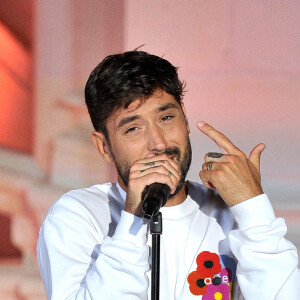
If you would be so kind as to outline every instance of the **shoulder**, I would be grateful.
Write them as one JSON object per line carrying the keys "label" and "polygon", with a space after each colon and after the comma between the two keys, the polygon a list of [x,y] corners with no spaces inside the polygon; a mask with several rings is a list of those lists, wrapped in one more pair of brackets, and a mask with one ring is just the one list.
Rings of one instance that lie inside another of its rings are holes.
{"label": "shoulder", "polygon": [[37,247],[39,262],[42,265],[47,264],[47,261],[56,257],[63,257],[63,259],[77,256],[76,261],[82,261],[85,257],[88,262],[95,246],[102,243],[104,239],[107,235],[111,236],[114,232],[117,223],[120,217],[121,206],[123,201],[116,184],[108,183],[70,191],[63,195],[52,204],[40,229]]}
{"label": "shoulder", "polygon": [[115,183],[105,183],[103,184],[99,184],[86,188],[72,190],[63,195],[57,200],[52,205],[48,211],[44,223],[46,222],[57,223],[57,219],[64,220],[70,223],[71,222],[80,223],[83,225],[86,223],[90,225],[96,225],[107,224],[112,221],[113,218],[118,218],[124,205],[124,202]]}
{"label": "shoulder", "polygon": [[48,215],[58,214],[62,210],[73,210],[86,208],[85,209],[91,210],[95,208],[100,205],[102,206],[109,202],[109,198],[108,195],[109,191],[112,187],[112,183],[107,183],[103,184],[99,184],[90,187],[72,190],[68,192],[63,195],[53,203],[48,212]]}

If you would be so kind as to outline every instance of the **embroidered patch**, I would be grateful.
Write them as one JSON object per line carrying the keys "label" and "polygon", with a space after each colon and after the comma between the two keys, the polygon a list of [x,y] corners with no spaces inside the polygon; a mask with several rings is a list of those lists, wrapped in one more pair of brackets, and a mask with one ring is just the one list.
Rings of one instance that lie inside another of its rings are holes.
{"label": "embroidered patch", "polygon": [[207,291],[205,295],[202,298],[202,300],[225,300],[229,299],[230,295],[230,287],[226,284],[222,283],[222,284],[216,286],[212,284],[207,287]]}
{"label": "embroidered patch", "polygon": [[196,261],[197,265],[197,271],[202,275],[205,277],[213,276],[214,275],[220,273],[221,269],[220,259],[218,255],[216,253],[212,253],[208,251],[205,251],[200,253],[197,257]]}
{"label": "embroidered patch", "polygon": [[189,287],[192,294],[197,295],[203,295],[206,293],[207,285],[205,282],[205,278],[202,278],[200,274],[196,271],[192,272],[191,272],[188,277],[187,280],[190,285]]}
{"label": "embroidered patch", "polygon": [[203,251],[198,255],[196,259],[197,267],[196,271],[191,272],[188,276],[187,280],[189,284],[189,289],[193,295],[203,295],[202,300],[230,300],[230,291],[232,286],[232,282],[235,277],[235,268],[236,270],[235,261],[227,255],[221,255],[221,258],[218,254],[207,251]]}

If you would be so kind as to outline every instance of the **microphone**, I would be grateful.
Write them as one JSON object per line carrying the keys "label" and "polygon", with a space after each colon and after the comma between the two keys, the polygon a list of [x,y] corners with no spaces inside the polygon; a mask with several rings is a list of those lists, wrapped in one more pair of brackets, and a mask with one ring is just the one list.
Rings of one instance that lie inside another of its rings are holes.
{"label": "microphone", "polygon": [[144,197],[143,196],[142,211],[144,214],[144,219],[150,219],[158,213],[161,207],[165,205],[169,196],[170,192],[170,187],[166,184],[158,183],[154,183],[146,187],[143,193]]}

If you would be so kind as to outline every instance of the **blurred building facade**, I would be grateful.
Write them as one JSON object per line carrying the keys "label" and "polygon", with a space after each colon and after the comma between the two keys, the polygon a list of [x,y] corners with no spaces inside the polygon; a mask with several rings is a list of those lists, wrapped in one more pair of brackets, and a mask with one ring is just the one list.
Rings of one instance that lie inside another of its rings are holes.
{"label": "blurred building facade", "polygon": [[13,1],[5,0],[0,3],[0,230],[0,299],[25,300],[45,299],[42,283],[36,265],[35,247],[39,228],[50,205],[65,191],[115,179],[116,175],[112,167],[101,160],[92,144],[90,136],[92,129],[84,102],[83,91],[85,83],[92,69],[108,54],[134,49],[145,44],[142,49],[165,57],[178,66],[180,75],[187,83],[186,106],[192,128],[193,162],[189,178],[195,181],[205,152],[213,151],[215,146],[204,137],[200,136],[193,125],[199,120],[205,120],[224,132],[247,153],[260,141],[267,143],[267,149],[263,155],[262,173],[264,180],[265,191],[269,194],[278,215],[286,219],[289,229],[288,237],[300,248],[300,206],[299,202],[300,182],[299,130],[300,92],[300,3],[293,1],[283,3],[266,1],[183,1],[164,0],[156,2],[143,0],[138,1],[74,0]]}

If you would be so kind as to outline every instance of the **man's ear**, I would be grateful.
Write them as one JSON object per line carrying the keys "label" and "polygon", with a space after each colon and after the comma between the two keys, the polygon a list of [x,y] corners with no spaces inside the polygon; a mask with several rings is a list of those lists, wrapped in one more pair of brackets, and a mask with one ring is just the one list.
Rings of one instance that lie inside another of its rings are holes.
{"label": "man's ear", "polygon": [[186,111],[183,101],[180,102],[180,103],[184,116],[188,132],[189,133],[190,133],[190,129],[187,116],[186,115]]}
{"label": "man's ear", "polygon": [[92,139],[95,146],[101,156],[108,162],[113,162],[113,159],[110,150],[109,144],[106,138],[103,133],[96,131],[95,130],[92,134]]}

